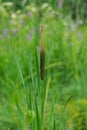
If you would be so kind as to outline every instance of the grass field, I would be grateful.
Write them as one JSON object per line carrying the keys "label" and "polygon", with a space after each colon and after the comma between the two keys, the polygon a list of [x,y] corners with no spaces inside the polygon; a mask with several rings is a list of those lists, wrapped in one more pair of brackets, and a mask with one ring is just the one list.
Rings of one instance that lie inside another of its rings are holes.
{"label": "grass field", "polygon": [[[40,10],[32,4],[26,7],[24,11],[18,10],[14,12],[10,9],[8,9],[8,12],[0,5],[0,22],[0,130],[87,130],[87,88],[86,90],[87,84],[87,59],[87,30],[86,28],[87,26],[77,19],[77,21],[73,21],[70,17],[70,15],[64,16],[61,10],[54,10],[47,4],[43,4]],[[40,73],[40,57],[41,45],[40,30],[43,23],[44,25],[44,33],[45,59],[45,75],[44,80],[41,80]]]}

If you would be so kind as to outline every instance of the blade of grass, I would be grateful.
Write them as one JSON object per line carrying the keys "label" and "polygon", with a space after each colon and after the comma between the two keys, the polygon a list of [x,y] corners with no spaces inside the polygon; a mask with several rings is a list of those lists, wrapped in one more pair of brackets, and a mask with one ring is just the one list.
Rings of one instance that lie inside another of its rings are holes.
{"label": "blade of grass", "polygon": [[[52,103],[53,101],[52,106],[49,117],[47,130],[50,130],[51,128],[51,124],[55,122],[52,120],[55,120],[55,116],[54,115],[55,109],[56,97],[54,97]],[[54,128],[54,123],[53,126]]]}
{"label": "blade of grass", "polygon": [[35,96],[35,101],[36,113],[36,118],[37,126],[37,130],[41,130],[41,123],[39,113],[38,109],[37,100]]}
{"label": "blade of grass", "polygon": [[29,69],[32,81],[33,88],[34,86],[35,88],[34,78],[32,65],[32,56],[30,48],[28,48],[28,52],[29,60]]}
{"label": "blade of grass", "polygon": [[16,106],[17,108],[18,114],[20,121],[22,127],[23,124],[23,114],[21,109],[19,105],[16,97],[15,98]]}
{"label": "blade of grass", "polygon": [[57,130],[56,129],[55,117],[54,118],[54,125],[53,130]]}
{"label": "blade of grass", "polygon": [[36,68],[37,72],[36,70],[37,76],[38,85],[40,88],[40,78],[39,65],[37,53],[35,48],[35,52],[36,62]]}
{"label": "blade of grass", "polygon": [[32,102],[31,94],[30,87],[28,87],[27,97],[27,101],[28,109],[31,110],[32,110],[32,104],[31,100]]}
{"label": "blade of grass", "polygon": [[12,51],[14,58],[16,62],[16,63],[19,73],[22,83],[22,84],[25,90],[25,83],[24,79],[20,65],[18,58],[18,57],[15,52],[13,48],[11,46],[10,49]]}
{"label": "blade of grass", "polygon": [[51,78],[49,77],[46,85],[46,89],[45,94],[43,107],[42,120],[42,126],[43,128],[43,123],[44,115],[46,107],[47,100],[49,87],[50,86]]}

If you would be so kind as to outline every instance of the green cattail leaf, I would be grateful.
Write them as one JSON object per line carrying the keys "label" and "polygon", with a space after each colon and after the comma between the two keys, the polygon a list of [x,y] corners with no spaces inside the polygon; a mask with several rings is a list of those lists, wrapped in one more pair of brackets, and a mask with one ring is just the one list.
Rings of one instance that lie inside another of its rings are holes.
{"label": "green cattail leaf", "polygon": [[[55,96],[53,100],[52,103],[53,101],[52,106],[50,112],[49,118],[48,121],[48,125],[47,130],[50,130],[52,125],[53,125],[54,128],[54,124],[53,124],[55,120],[55,114],[54,116],[55,108],[56,98]],[[54,129],[53,128],[53,130],[54,130]]]}
{"label": "green cattail leaf", "polygon": [[41,130],[41,123],[39,113],[38,109],[37,100],[35,96],[35,101],[36,113],[36,117],[37,121],[36,119],[37,123],[37,130]]}
{"label": "green cattail leaf", "polygon": [[57,130],[56,129],[55,117],[54,118],[54,125],[53,130]]}
{"label": "green cattail leaf", "polygon": [[35,85],[34,78],[33,71],[32,65],[33,67],[32,58],[31,50],[32,49],[28,48],[28,52],[29,60],[29,71],[31,76],[33,88]]}
{"label": "green cattail leaf", "polygon": [[37,75],[37,79],[39,90],[40,88],[40,76],[39,65],[37,53],[35,48],[35,50],[36,62],[36,68],[37,72],[35,73],[37,73],[36,77]]}
{"label": "green cattail leaf", "polygon": [[45,94],[44,98],[43,111],[42,120],[43,120],[46,107],[47,102],[48,92],[51,80],[50,76],[47,81]]}
{"label": "green cattail leaf", "polygon": [[23,125],[23,114],[21,109],[19,105],[16,97],[15,98],[16,105],[18,113],[18,114],[20,121],[21,125]]}

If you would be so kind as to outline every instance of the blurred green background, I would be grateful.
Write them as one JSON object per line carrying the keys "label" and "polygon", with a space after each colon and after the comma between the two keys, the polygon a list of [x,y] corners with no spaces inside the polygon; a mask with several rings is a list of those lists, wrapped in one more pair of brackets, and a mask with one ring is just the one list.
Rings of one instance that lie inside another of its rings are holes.
{"label": "blurred green background", "polygon": [[[23,0],[1,0],[0,3],[0,130],[28,130],[27,125],[28,124],[31,130],[68,130],[87,130],[87,42],[86,44],[87,38],[87,1],[85,0]],[[44,25],[44,33],[45,55],[45,77],[44,81],[41,81],[40,76],[40,72],[39,68],[40,64],[40,28],[43,23]],[[40,123],[40,119],[37,113],[40,113],[40,106],[43,111],[42,105],[43,107],[47,98],[46,109],[44,113],[44,121]],[[30,117],[34,115],[26,111],[28,105],[30,111],[34,111],[36,116],[33,122]],[[25,124],[24,119],[25,113],[27,113],[27,118],[30,122]],[[39,128],[39,124],[43,124],[43,128]],[[48,85],[49,87],[49,94],[48,91]],[[48,98],[46,97],[48,92]],[[27,92],[29,88],[29,93]],[[37,97],[37,102],[35,101]]]}

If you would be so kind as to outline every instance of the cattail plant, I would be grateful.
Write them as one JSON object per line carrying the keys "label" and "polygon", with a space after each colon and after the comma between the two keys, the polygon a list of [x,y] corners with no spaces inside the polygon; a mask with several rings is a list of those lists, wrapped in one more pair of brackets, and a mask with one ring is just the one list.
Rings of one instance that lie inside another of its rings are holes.
{"label": "cattail plant", "polygon": [[40,70],[41,76],[41,80],[44,80],[44,76],[45,64],[45,55],[44,42],[43,31],[44,33],[44,25],[42,25],[41,28],[40,36],[41,40],[41,45],[40,58]]}

